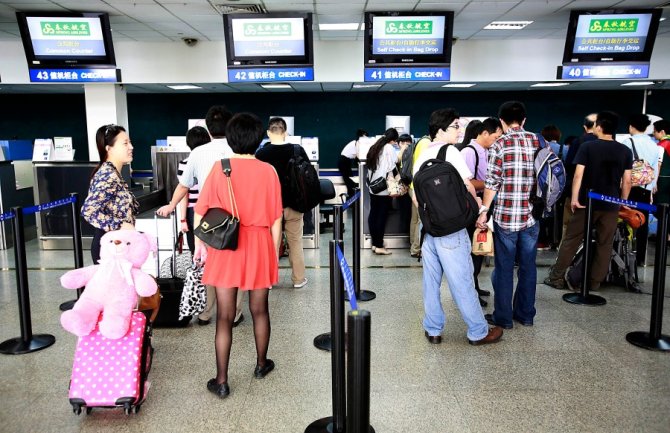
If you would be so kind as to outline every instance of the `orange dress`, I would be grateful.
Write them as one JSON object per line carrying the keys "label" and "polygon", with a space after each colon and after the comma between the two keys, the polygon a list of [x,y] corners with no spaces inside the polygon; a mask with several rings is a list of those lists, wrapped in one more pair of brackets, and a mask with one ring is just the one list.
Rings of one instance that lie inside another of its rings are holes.
{"label": "orange dress", "polygon": [[[236,250],[219,250],[209,247],[203,273],[202,283],[218,287],[231,288],[237,287],[242,290],[248,290],[268,288],[278,282],[278,260],[270,229],[272,225],[282,214],[281,188],[278,177],[273,167],[269,164],[255,159],[231,158],[231,179],[240,219],[238,246]],[[222,208],[232,213],[226,177],[223,173],[220,161],[216,161],[200,192],[194,212],[204,216],[209,208]]]}

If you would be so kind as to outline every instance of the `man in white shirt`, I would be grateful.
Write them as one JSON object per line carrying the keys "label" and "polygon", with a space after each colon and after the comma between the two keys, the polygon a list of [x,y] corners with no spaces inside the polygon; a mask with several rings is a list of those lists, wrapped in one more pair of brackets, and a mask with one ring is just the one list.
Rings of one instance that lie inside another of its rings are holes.
{"label": "man in white shirt", "polygon": [[[644,159],[654,170],[654,178],[652,182],[643,186],[636,186],[632,187],[628,198],[631,200],[648,204],[651,203],[652,193],[656,186],[659,173],[658,160],[658,147],[656,143],[650,136],[645,134],[644,132],[651,122],[646,114],[634,114],[629,119],[629,126],[628,130],[631,135],[629,139],[622,140],[622,144],[630,148],[633,155],[633,159]],[[645,223],[636,230],[636,244],[637,248],[636,257],[638,265],[644,265],[646,261],[646,255],[648,236],[648,227],[649,211],[640,210],[645,216]]]}
{"label": "man in white shirt", "polygon": [[[439,344],[442,340],[441,334],[445,324],[445,317],[440,298],[440,289],[443,273],[446,277],[449,288],[455,303],[468,328],[467,335],[470,344],[475,345],[494,343],[500,340],[503,332],[499,327],[489,328],[481,308],[474,286],[473,267],[470,255],[472,246],[467,231],[464,227],[461,231],[444,236],[434,237],[428,233],[425,234],[421,251],[423,263],[423,296],[425,313],[423,323],[426,338],[432,344]],[[414,179],[425,161],[436,158],[441,147],[448,145],[445,160],[453,165],[461,176],[469,193],[476,197],[475,189],[470,181],[472,174],[466,165],[459,151],[453,144],[457,142],[460,127],[458,113],[452,109],[441,109],[432,113],[429,122],[429,134],[432,142],[422,150],[413,167]]]}
{"label": "man in white shirt", "polygon": [[[225,129],[233,114],[223,106],[211,106],[206,115],[206,126],[212,138],[211,142],[198,147],[191,152],[182,173],[179,177],[179,183],[174,192],[170,203],[158,209],[156,213],[161,216],[168,216],[188,193],[189,189],[195,185],[203,185],[213,167],[220,166],[220,160],[230,157],[233,153],[225,138]],[[210,323],[216,301],[216,292],[214,287],[207,285],[207,302],[205,310],[198,317],[198,325],[206,325]],[[234,327],[240,324],[244,318],[241,307],[244,292],[239,290],[237,300],[237,313],[234,323]]]}
{"label": "man in white shirt", "polygon": [[352,197],[354,189],[358,187],[358,184],[352,179],[353,175],[352,169],[351,167],[352,163],[356,162],[358,158],[358,142],[361,137],[367,137],[367,132],[362,129],[358,129],[356,133],[356,139],[349,142],[342,150],[338,162],[338,168],[347,188],[347,194]]}

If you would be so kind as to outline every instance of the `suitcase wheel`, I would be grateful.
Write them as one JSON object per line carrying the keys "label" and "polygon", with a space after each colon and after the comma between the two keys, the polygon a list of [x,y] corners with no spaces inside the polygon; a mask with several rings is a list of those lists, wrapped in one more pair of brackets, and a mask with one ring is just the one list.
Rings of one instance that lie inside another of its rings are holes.
{"label": "suitcase wheel", "polygon": [[140,410],[141,406],[141,404],[137,404],[139,405],[134,406],[133,411],[133,413],[137,414]]}
{"label": "suitcase wheel", "polygon": [[81,406],[82,405],[77,404],[73,404],[73,410],[74,414],[79,415],[80,415],[82,411]]}
{"label": "suitcase wheel", "polygon": [[92,407],[86,407],[86,415],[89,415],[92,411]]}

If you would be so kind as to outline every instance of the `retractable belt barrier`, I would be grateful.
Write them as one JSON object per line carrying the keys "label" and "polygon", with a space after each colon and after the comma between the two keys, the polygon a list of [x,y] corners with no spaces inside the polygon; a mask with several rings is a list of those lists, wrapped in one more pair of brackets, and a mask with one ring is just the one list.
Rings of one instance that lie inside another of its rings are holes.
{"label": "retractable belt barrier", "polygon": [[652,205],[605,195],[589,190],[587,197],[586,216],[584,230],[584,263],[582,277],[582,285],[580,293],[569,293],[564,295],[562,299],[567,302],[580,305],[597,306],[601,306],[606,304],[606,299],[589,293],[591,282],[591,268],[593,256],[593,244],[594,242],[592,230],[593,210],[593,200],[596,200],[618,205],[626,206],[631,208],[647,210],[654,213],[658,207]]}
{"label": "retractable belt barrier", "polygon": [[73,228],[73,237],[76,267],[83,267],[83,262],[81,240],[81,233],[79,217],[78,194],[72,192],[69,197],[38,205],[24,208],[20,207],[15,207],[9,212],[0,215],[0,221],[12,220],[15,262],[21,333],[21,337],[13,338],[0,343],[0,353],[9,354],[20,354],[29,353],[49,347],[55,343],[55,336],[48,334],[33,334],[30,306],[29,289],[25,244],[24,225],[23,216],[69,204],[72,204]]}
{"label": "retractable belt barrier", "polygon": [[[360,218],[362,214],[361,199],[361,192],[359,188],[355,188],[354,193],[342,206],[343,210],[352,209],[353,230],[352,239],[353,284],[356,300],[362,302],[370,301],[376,299],[376,294],[372,291],[361,289],[360,269],[361,269],[360,259],[361,247],[361,235],[362,231]],[[349,301],[350,297],[348,293],[344,300]]]}
{"label": "retractable belt barrier", "polygon": [[[345,335],[344,316],[344,288],[346,287],[351,299],[351,308],[357,308],[353,287],[353,278],[342,252],[343,241],[332,239],[329,243],[331,323],[331,333],[317,336],[314,340],[315,347],[331,351],[332,395],[332,416],[319,419],[313,422],[306,428],[305,433],[328,433],[348,431],[366,433],[375,431],[369,425],[370,359],[370,312],[355,309],[349,315],[350,334],[348,339]],[[345,339],[349,350],[349,370],[345,370]],[[347,395],[356,408],[350,409],[351,414],[347,417]],[[348,372],[348,381],[344,372]],[[336,209],[335,215],[339,215]]]}

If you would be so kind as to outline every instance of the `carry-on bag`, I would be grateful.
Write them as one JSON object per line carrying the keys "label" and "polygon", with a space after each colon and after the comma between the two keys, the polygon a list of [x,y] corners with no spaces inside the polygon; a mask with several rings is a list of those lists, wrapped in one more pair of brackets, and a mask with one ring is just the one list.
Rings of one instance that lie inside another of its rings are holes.
{"label": "carry-on bag", "polygon": [[[160,308],[153,327],[186,327],[189,323],[192,317],[186,317],[181,320],[179,318],[179,307],[182,295],[184,284],[184,279],[175,276],[177,257],[176,258],[177,225],[176,215],[174,211],[171,216],[172,220],[173,237],[172,242],[172,257],[170,271],[170,276],[155,278],[162,296]],[[160,247],[156,255],[156,267],[157,275],[160,275]],[[158,235],[158,216],[154,215],[155,219]]]}
{"label": "carry-on bag", "polygon": [[135,311],[132,315],[130,328],[127,334],[119,339],[108,339],[101,334],[97,325],[91,334],[78,338],[69,389],[69,399],[75,414],[79,415],[84,407],[88,415],[94,407],[114,408],[123,408],[126,414],[137,413],[145,399],[149,384],[147,378],[151,365],[153,350],[151,343],[151,325],[143,312]]}

